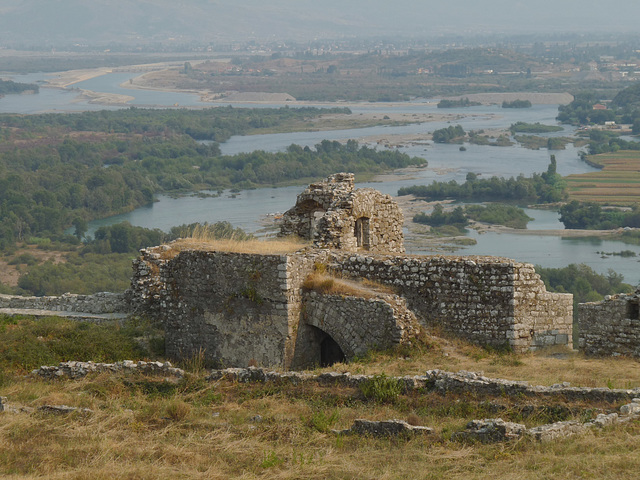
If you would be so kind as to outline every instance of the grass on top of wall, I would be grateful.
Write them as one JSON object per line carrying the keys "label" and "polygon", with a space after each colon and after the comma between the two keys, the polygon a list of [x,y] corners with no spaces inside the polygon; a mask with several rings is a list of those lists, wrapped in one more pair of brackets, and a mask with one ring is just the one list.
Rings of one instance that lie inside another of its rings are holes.
{"label": "grass on top of wall", "polygon": [[392,294],[396,293],[392,288],[366,279],[359,281],[346,279],[337,277],[324,272],[316,271],[308,276],[303,283],[303,289],[306,291],[313,291],[324,294],[333,295],[353,296],[365,298],[376,298],[383,294]]}
{"label": "grass on top of wall", "polygon": [[236,253],[243,253],[269,255],[280,255],[295,252],[311,244],[295,239],[289,238],[267,239],[257,239],[255,238],[246,240],[226,239],[213,239],[193,237],[176,240],[169,245],[170,248],[166,250],[162,253],[163,259],[172,258],[182,251],[194,250],[209,251],[216,251]]}

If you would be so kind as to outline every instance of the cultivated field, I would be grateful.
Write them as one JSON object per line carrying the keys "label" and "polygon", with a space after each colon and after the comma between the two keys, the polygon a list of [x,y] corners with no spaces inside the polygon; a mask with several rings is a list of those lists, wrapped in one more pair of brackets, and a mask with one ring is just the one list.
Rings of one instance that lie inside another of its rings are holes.
{"label": "cultivated field", "polygon": [[566,177],[569,190],[570,200],[587,201],[610,205],[631,205],[640,202],[640,151],[618,151],[620,152],[595,155],[588,158],[591,163],[602,166],[602,170],[583,174],[573,175]]}

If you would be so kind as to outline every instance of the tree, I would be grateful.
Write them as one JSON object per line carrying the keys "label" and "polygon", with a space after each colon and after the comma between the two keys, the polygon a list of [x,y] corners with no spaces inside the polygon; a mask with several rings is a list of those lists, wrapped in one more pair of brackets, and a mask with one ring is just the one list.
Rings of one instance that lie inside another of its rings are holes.
{"label": "tree", "polygon": [[88,229],[88,222],[82,218],[78,217],[78,218],[74,219],[72,223],[73,227],[75,228],[74,235],[81,241]]}

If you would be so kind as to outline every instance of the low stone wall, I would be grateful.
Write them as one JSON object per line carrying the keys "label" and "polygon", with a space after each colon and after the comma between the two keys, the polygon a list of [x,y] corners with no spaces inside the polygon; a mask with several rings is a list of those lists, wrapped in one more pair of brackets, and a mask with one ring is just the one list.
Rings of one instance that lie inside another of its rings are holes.
{"label": "low stone wall", "polygon": [[67,293],[60,296],[29,297],[5,295],[0,295],[0,308],[6,309],[23,310],[36,310],[62,312],[76,312],[96,314],[115,313],[124,313],[128,312],[128,306],[125,301],[124,294],[103,292],[90,295],[80,295]]}
{"label": "low stone wall", "polygon": [[515,321],[511,336],[510,343],[516,351],[525,348],[533,350],[555,345],[572,345],[573,331],[573,295],[547,292],[544,284],[531,264],[515,263],[514,268],[514,315]]}
{"label": "low stone wall", "polygon": [[607,297],[601,302],[578,304],[578,312],[579,348],[589,355],[621,355],[640,356],[640,314],[639,310],[640,292],[636,291],[633,295],[619,295]]}
{"label": "low stone wall", "polygon": [[179,368],[173,367],[170,362],[151,362],[126,360],[120,362],[110,363],[103,363],[72,361],[63,362],[56,366],[42,366],[32,371],[31,373],[47,379],[54,379],[66,377],[74,379],[81,378],[91,373],[120,373],[131,374],[135,373],[149,375],[168,375],[178,377],[184,377],[184,371]]}
{"label": "low stone wall", "polygon": [[[430,370],[421,375],[390,377],[402,383],[405,391],[435,391],[443,394],[452,393],[493,396],[557,398],[572,401],[590,402],[595,401],[605,401],[613,404],[640,398],[640,388],[626,389],[593,388],[587,387],[572,387],[567,383],[549,386],[539,386],[529,385],[528,382],[489,378],[475,372],[460,371],[456,373],[439,370]],[[212,371],[209,380],[214,381],[224,378],[241,382],[287,382],[298,385],[307,382],[329,387],[339,385],[357,388],[363,383],[371,380],[375,376],[369,375],[330,372],[316,375],[302,372],[279,372],[258,368],[230,368]]]}

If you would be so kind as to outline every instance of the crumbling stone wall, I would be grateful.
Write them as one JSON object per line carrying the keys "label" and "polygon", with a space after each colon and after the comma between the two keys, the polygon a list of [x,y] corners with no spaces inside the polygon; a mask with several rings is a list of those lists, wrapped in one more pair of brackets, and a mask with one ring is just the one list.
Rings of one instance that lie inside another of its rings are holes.
{"label": "crumbling stone wall", "polygon": [[623,355],[640,356],[640,289],[633,294],[627,295],[622,294],[606,297],[604,301],[579,304],[577,313],[579,337],[578,342],[579,348],[589,355]]}
{"label": "crumbling stone wall", "polygon": [[499,347],[508,346],[518,353],[550,345],[568,345],[572,338],[572,295],[549,293],[531,265],[494,257],[405,256],[389,255],[370,255],[359,253],[332,252],[329,267],[334,271],[350,276],[367,278],[395,287],[400,295],[406,298],[411,309],[425,326],[439,325],[446,331],[478,343]]}
{"label": "crumbling stone wall", "polygon": [[390,196],[369,188],[354,190],[354,174],[340,173],[329,177],[323,182],[312,184],[299,195],[295,206],[283,215],[280,236],[295,235],[313,241],[316,247],[338,249],[351,251],[392,252],[403,253],[404,249],[402,228],[403,224],[403,213]]}
{"label": "crumbling stone wall", "polygon": [[[440,325],[444,330],[478,343],[499,347],[510,346],[514,351],[522,352],[548,345],[568,345],[572,338],[572,295],[548,293],[531,265],[493,257],[466,257],[378,255],[311,249],[288,255],[266,255],[203,251],[185,251],[172,258],[162,246],[142,252],[128,297],[141,314],[145,309],[165,323],[167,353],[174,358],[184,358],[202,351],[210,362],[240,366],[254,364],[287,368],[303,368],[318,362],[320,346],[327,336],[337,343],[345,357],[350,358],[374,347],[384,348],[405,341],[418,331],[416,319],[424,326]],[[303,293],[302,288],[305,279],[319,263],[337,274],[361,279],[366,278],[394,287],[398,295],[381,294],[372,299]]]}
{"label": "crumbling stone wall", "polygon": [[532,265],[517,262],[514,266],[514,323],[512,331],[509,335],[511,344],[515,350],[528,349],[532,350],[555,345],[571,345],[573,340],[573,296],[569,294],[563,294],[547,292],[544,284]]}
{"label": "crumbling stone wall", "polygon": [[129,311],[123,294],[105,292],[101,292],[91,295],[82,295],[67,293],[60,296],[44,296],[40,297],[32,296],[16,296],[0,294],[0,309],[31,310],[35,310],[59,312],[78,312],[95,314],[116,313],[124,313]]}
{"label": "crumbling stone wall", "polygon": [[202,251],[185,251],[169,256],[164,246],[143,250],[141,258],[135,264],[136,268],[128,296],[138,314],[153,315],[164,322],[167,355],[174,358],[185,358],[202,352],[210,364],[245,366],[253,364],[286,368],[301,368],[319,364],[321,356],[320,345],[328,335],[336,342],[347,359],[373,348],[386,348],[406,340],[417,333],[419,326],[413,315],[397,295],[380,294],[378,299],[348,298],[302,292],[302,284],[318,263],[327,263],[328,251],[312,250],[290,255],[265,255]]}

